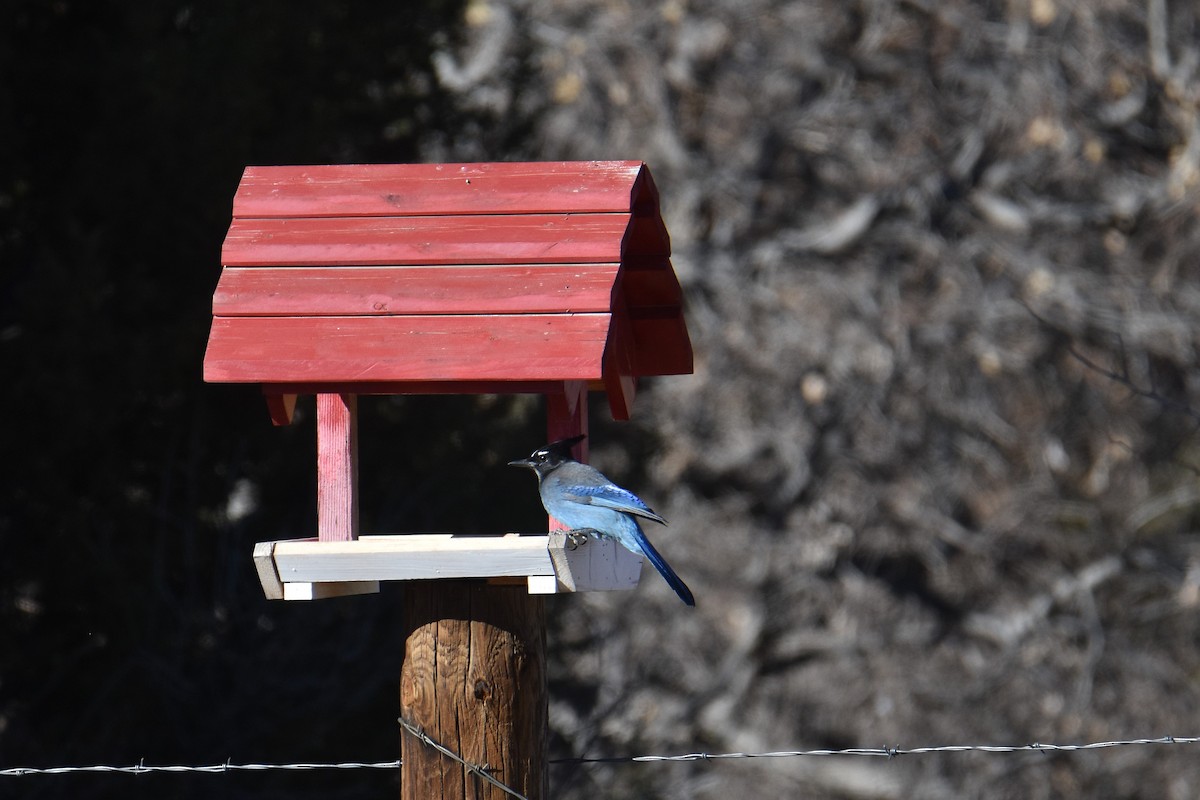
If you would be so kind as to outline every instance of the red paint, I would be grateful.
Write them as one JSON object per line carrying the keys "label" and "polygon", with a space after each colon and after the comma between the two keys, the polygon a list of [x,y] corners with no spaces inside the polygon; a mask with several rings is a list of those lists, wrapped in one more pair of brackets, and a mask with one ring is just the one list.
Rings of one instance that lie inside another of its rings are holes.
{"label": "red paint", "polygon": [[214,321],[205,360],[206,381],[262,383],[274,422],[289,421],[291,395],[317,393],[558,391],[565,381],[606,391],[615,417],[628,417],[638,376],[691,372],[692,353],[682,315],[682,293],[670,262],[670,239],[660,215],[657,187],[644,164],[635,161],[416,165],[344,165],[247,168],[234,200],[234,216],[223,250],[224,269],[213,299]]}
{"label": "red paint", "polygon": [[562,314],[554,315],[485,315],[380,317],[215,317],[205,363],[205,380],[217,382],[318,384],[329,382],[418,381],[549,381],[602,379],[602,358],[609,333],[609,314]]}
{"label": "red paint", "polygon": [[297,398],[297,392],[264,392],[271,420],[274,425],[289,425],[293,420],[295,405]]}
{"label": "red paint", "polygon": [[[320,390],[344,394],[375,395],[476,394],[545,394],[560,391],[560,381],[521,381],[501,380],[479,381],[442,381],[420,380],[416,381],[370,382],[354,382],[350,381],[324,382],[319,385]],[[276,402],[271,396],[280,395],[314,393],[313,384],[299,383],[272,383],[263,385],[263,391],[269,402]],[[604,389],[602,381],[587,381],[588,391],[599,391]]]}
{"label": "red paint", "polygon": [[691,374],[693,367],[693,355],[681,309],[675,309],[663,316],[641,316],[638,309],[631,309],[629,313],[635,346],[630,355],[632,362],[632,373],[636,376]]}
{"label": "red paint", "polygon": [[578,265],[425,267],[374,267],[346,266],[326,268],[226,268],[222,274],[212,303],[215,316],[290,316],[474,314],[525,314],[608,311],[620,262]]}
{"label": "red paint", "polygon": [[618,162],[569,162],[248,167],[234,199],[235,217],[302,217],[485,214],[531,214],[629,212],[633,206],[651,208],[657,213],[658,195],[648,172],[640,161]]}
{"label": "red paint", "polygon": [[318,540],[323,541],[343,541],[357,539],[359,532],[359,519],[357,489],[358,455],[357,448],[357,396],[350,394],[318,393],[317,398],[317,468]]}
{"label": "red paint", "polygon": [[[620,262],[625,252],[625,235],[631,231],[629,214],[578,214],[574,215],[480,215],[476,216],[243,219],[235,217],[223,246],[222,259],[224,266],[442,265],[465,265]],[[669,254],[669,242],[649,227],[637,237],[638,254],[663,256]]]}

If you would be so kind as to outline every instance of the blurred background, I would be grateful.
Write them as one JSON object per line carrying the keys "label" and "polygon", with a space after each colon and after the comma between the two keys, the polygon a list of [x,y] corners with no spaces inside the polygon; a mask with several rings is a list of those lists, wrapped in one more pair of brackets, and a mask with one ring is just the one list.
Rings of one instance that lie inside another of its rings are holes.
{"label": "blurred background", "polygon": [[[396,759],[401,591],[304,605],[265,601],[249,557],[255,541],[312,535],[316,520],[312,403],[291,428],[273,428],[254,388],[202,384],[201,365],[232,195],[246,164],[593,159],[644,159],[661,190],[696,355],[696,375],[646,381],[630,423],[613,424],[602,401],[592,405],[593,462],[672,521],[653,538],[699,598],[690,611],[650,572],[636,591],[548,599],[552,757],[951,744],[1014,744],[1196,735],[1200,709],[1200,224],[1200,8],[1178,1],[672,0],[482,0],[418,3],[14,0],[0,35],[0,767]],[[556,766],[550,777],[555,798],[1197,797],[1200,771],[1193,745],[1077,753]],[[545,523],[530,476],[502,466],[543,443],[543,411],[537,398],[363,398],[363,529],[375,532],[537,530]],[[394,797],[394,773],[352,772],[0,778],[3,797]]]}

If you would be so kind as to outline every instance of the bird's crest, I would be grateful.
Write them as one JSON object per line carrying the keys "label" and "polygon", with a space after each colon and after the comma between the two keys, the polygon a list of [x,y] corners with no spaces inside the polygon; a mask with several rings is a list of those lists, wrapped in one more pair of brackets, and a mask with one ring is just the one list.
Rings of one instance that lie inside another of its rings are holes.
{"label": "bird's crest", "polygon": [[563,461],[572,459],[571,452],[574,446],[586,438],[586,434],[581,434],[569,438],[556,441],[537,451],[530,457],[547,461]]}
{"label": "bird's crest", "polygon": [[508,463],[512,466],[532,468],[541,475],[572,459],[571,451],[574,446],[587,437],[584,433],[569,438],[556,441],[536,450],[528,458]]}

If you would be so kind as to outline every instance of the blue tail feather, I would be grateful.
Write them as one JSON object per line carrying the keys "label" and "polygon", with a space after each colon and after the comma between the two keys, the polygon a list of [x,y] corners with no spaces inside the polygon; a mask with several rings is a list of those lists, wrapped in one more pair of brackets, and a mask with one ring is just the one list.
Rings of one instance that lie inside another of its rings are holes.
{"label": "blue tail feather", "polygon": [[695,606],[694,596],[686,584],[673,570],[648,540],[637,521],[631,519],[637,531],[638,544],[642,553],[662,576],[684,603],[689,606]]}

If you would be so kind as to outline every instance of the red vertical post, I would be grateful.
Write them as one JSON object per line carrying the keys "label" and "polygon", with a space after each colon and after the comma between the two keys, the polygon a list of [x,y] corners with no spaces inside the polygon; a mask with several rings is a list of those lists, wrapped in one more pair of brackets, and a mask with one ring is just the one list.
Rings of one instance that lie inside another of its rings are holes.
{"label": "red vertical post", "polygon": [[319,393],[317,399],[318,539],[322,541],[344,541],[358,539],[359,521],[357,490],[358,464],[357,441],[357,396],[353,394]]}
{"label": "red vertical post", "polygon": [[[564,384],[563,394],[547,394],[547,425],[548,441],[552,442],[578,435],[588,433],[587,384],[583,381],[569,381]],[[588,460],[588,441],[586,439],[574,447],[575,458],[585,464]],[[569,527],[550,517],[549,524],[549,531],[566,530]]]}

